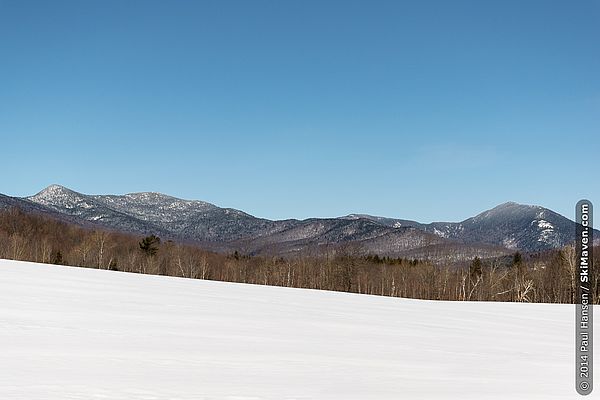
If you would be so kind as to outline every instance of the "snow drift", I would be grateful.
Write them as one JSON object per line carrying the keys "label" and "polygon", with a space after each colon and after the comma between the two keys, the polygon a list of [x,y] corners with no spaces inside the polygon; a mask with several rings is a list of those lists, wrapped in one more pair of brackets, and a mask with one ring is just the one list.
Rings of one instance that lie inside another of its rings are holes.
{"label": "snow drift", "polygon": [[0,260],[0,399],[121,399],[125,400],[150,399],[278,399],[558,399],[579,398],[574,389],[574,307],[567,305],[436,302],[162,277]]}

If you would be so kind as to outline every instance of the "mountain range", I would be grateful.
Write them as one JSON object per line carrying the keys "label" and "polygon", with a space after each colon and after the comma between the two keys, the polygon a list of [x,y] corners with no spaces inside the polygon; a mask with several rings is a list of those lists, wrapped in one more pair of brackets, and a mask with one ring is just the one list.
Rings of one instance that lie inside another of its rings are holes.
{"label": "mountain range", "polygon": [[[212,250],[225,252],[238,251],[244,254],[288,255],[298,253],[318,253],[331,249],[400,257],[425,258],[433,260],[458,261],[475,257],[494,257],[510,254],[516,251],[531,252],[561,247],[573,241],[574,233],[574,222],[559,214],[543,207],[508,202],[460,222],[437,222],[425,224],[414,221],[357,214],[334,218],[322,218],[275,220],[258,218],[236,209],[219,207],[210,203],[194,200],[184,200],[158,193],[149,192],[120,195],[85,195],[59,185],[51,185],[35,195],[23,198],[0,195],[0,210],[16,206],[25,212],[44,214],[68,222],[95,228],[101,228],[141,235],[155,234],[163,238],[198,244]],[[595,231],[596,238],[600,238],[600,232]]]}

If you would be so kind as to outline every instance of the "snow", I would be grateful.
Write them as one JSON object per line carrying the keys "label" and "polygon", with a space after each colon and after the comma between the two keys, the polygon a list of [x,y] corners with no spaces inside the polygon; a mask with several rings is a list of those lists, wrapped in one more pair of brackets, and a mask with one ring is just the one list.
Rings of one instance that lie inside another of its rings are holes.
{"label": "snow", "polygon": [[110,399],[128,400],[155,399],[297,400],[302,399],[579,399],[574,389],[574,306],[552,305],[425,301],[173,278],[0,260],[0,398],[29,400]]}
{"label": "snow", "polygon": [[545,220],[541,219],[542,220],[536,220],[532,221],[531,225],[537,225],[540,232],[537,241],[540,242],[552,244],[556,247],[560,247],[559,245],[560,241],[554,229],[554,226],[549,222]]}
{"label": "snow", "polygon": [[536,218],[540,219],[544,218],[545,214],[545,210],[541,207],[537,206],[536,208],[539,210],[536,214]]}
{"label": "snow", "polygon": [[447,237],[447,234],[446,233],[442,231],[437,229],[438,228],[434,228],[434,234],[438,236],[443,238]]}
{"label": "snow", "polygon": [[518,244],[516,239],[512,236],[511,237],[507,237],[503,239],[503,246],[509,249],[516,249],[518,248]]}
{"label": "snow", "polygon": [[547,229],[551,230],[554,229],[554,226],[549,222],[542,219],[538,221],[537,220],[537,224],[540,229]]}

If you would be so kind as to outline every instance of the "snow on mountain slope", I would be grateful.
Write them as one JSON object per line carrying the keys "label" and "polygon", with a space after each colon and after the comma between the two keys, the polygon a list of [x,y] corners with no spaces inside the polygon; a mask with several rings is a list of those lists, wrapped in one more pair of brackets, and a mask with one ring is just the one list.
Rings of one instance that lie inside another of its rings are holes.
{"label": "snow on mountain slope", "polygon": [[[203,201],[181,199],[159,193],[149,192],[120,195],[90,195],[79,193],[59,185],[52,185],[33,196],[21,199],[0,198],[0,209],[22,204],[27,208],[34,206],[65,217],[72,221],[135,234],[158,234],[161,238],[200,243],[207,248],[224,252],[241,251],[246,254],[284,255],[338,245],[352,247],[365,253],[401,257],[408,257],[408,252],[421,254],[426,259],[444,261],[460,259],[465,261],[467,253],[476,253],[484,258],[521,251],[539,251],[557,248],[573,241],[575,223],[546,208],[512,203],[505,203],[461,222],[437,222],[422,224],[415,221],[357,214],[336,218],[312,218],[304,220],[270,220],[256,217],[239,210],[219,207]],[[429,245],[441,244],[434,253],[428,253]]]}
{"label": "snow on mountain slope", "polygon": [[573,306],[567,305],[438,302],[162,277],[0,260],[0,347],[1,351],[0,398],[10,400],[137,399],[239,399],[320,399],[579,399],[573,388]]}
{"label": "snow on mountain slope", "polygon": [[573,241],[574,235],[575,223],[567,218],[551,210],[539,206],[519,204],[512,202],[507,202],[459,223],[434,223],[430,225],[434,230],[438,230],[443,237],[461,240],[468,243],[486,243],[500,245],[513,249],[517,249],[525,251],[537,251],[560,247]]}
{"label": "snow on mountain slope", "polygon": [[286,227],[289,221],[273,221],[257,218],[238,210],[227,208],[221,208],[206,202],[194,200],[185,200],[158,193],[149,192],[120,195],[88,195],[79,193],[59,185],[51,185],[35,195],[22,200],[24,200],[71,217],[76,217],[85,222],[92,222],[103,227],[126,232],[142,234],[156,233],[163,238],[202,242],[219,242],[232,241],[261,234],[268,234]]}
{"label": "snow on mountain slope", "polygon": [[136,232],[143,233],[150,232],[158,234],[165,234],[167,231],[149,221],[145,221],[129,214],[109,207],[104,202],[100,201],[92,196],[82,194],[59,185],[51,185],[35,195],[22,200],[44,207],[53,212],[62,214],[68,217],[69,221],[77,220],[84,223],[88,223],[92,222],[104,227],[129,232]]}
{"label": "snow on mountain slope", "polygon": [[[389,227],[410,226],[436,235],[441,238],[454,240],[466,244],[485,244],[505,247],[510,250],[533,251],[540,251],[561,247],[574,241],[575,223],[567,218],[553,211],[540,206],[520,204],[513,202],[507,202],[461,222],[435,222],[427,224],[423,224],[413,221],[365,215],[353,214],[342,218],[350,219],[365,218]],[[595,230],[596,237],[600,236],[600,232]]]}
{"label": "snow on mountain slope", "polygon": [[159,223],[171,223],[183,219],[188,219],[192,217],[196,214],[205,212],[218,208],[207,202],[191,200],[184,200],[158,193],[150,192],[145,192],[141,193],[133,193],[120,196],[112,195],[95,195],[89,196],[115,210],[134,216],[143,220]]}

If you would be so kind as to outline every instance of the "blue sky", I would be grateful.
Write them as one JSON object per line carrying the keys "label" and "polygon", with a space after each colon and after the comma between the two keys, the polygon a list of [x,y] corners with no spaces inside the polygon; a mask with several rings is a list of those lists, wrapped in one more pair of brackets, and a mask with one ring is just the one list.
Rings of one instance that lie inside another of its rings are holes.
{"label": "blue sky", "polygon": [[585,196],[600,206],[600,185],[596,182],[586,188],[586,167],[597,173],[600,144],[600,3],[596,1],[388,1],[10,1],[0,0],[0,135],[2,142],[0,193],[23,196],[32,194],[55,182],[85,193],[122,193],[151,190],[232,207],[266,218],[296,218],[336,216],[357,212],[421,220],[461,220],[507,200],[544,205],[572,218],[575,201]]}

